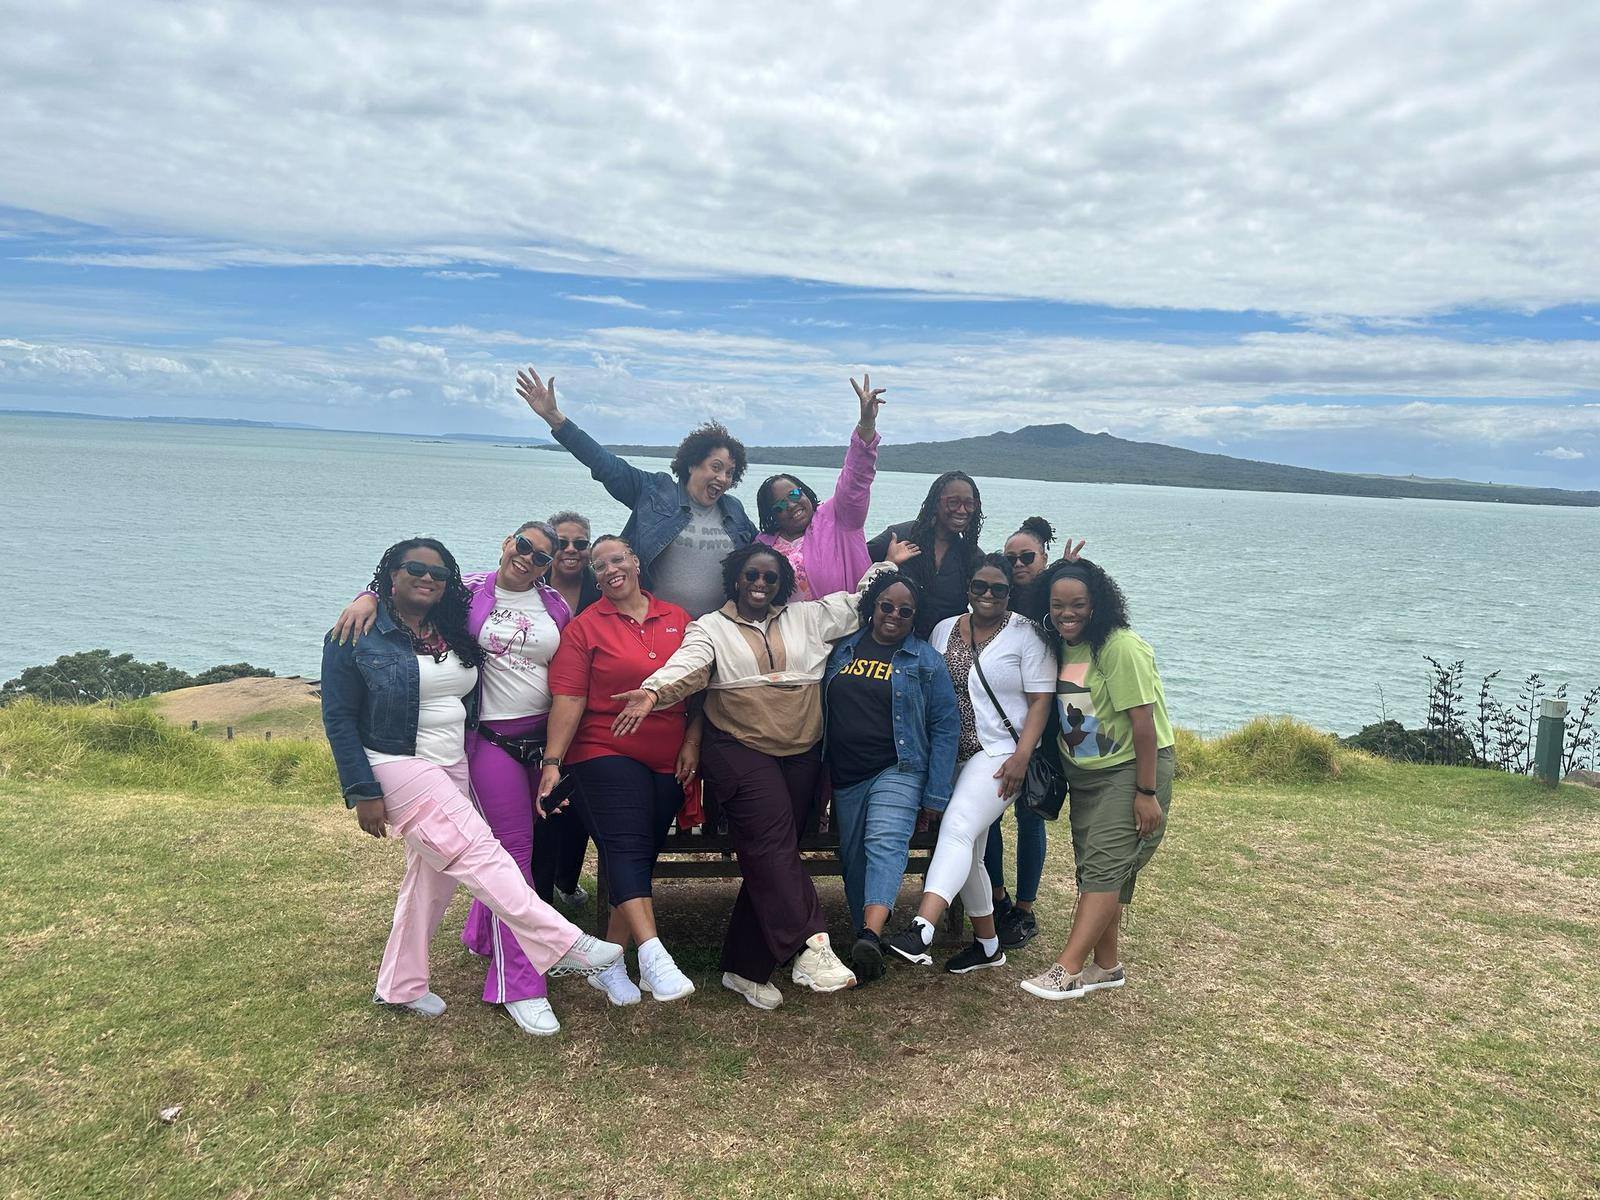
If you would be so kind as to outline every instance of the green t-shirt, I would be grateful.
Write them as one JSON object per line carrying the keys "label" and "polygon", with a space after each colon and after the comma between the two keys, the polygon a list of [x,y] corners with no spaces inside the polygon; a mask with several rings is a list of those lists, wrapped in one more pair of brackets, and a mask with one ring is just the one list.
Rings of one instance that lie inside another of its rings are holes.
{"label": "green t-shirt", "polygon": [[1082,769],[1100,769],[1118,766],[1135,759],[1131,721],[1126,710],[1152,703],[1158,749],[1173,745],[1174,737],[1165,706],[1163,690],[1150,644],[1126,627],[1110,634],[1096,658],[1087,644],[1071,645],[1062,642],[1056,696],[1061,726],[1060,745],[1064,760]]}

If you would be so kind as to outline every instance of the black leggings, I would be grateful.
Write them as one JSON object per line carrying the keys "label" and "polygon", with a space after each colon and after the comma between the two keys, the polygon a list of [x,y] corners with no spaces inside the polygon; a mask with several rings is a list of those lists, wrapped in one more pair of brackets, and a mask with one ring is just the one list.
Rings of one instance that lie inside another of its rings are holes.
{"label": "black leggings", "polygon": [[578,783],[572,802],[594,842],[606,875],[609,900],[612,905],[652,895],[652,878],[656,857],[683,802],[682,789],[672,774],[657,774],[635,759],[619,756],[603,756],[571,766]]}

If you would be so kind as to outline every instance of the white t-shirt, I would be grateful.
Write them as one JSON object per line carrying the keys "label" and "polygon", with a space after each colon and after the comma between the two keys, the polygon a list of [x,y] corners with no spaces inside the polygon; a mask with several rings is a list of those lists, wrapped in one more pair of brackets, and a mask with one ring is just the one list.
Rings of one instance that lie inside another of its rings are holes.
{"label": "white t-shirt", "polygon": [[484,654],[479,719],[502,720],[549,712],[551,701],[548,680],[548,666],[559,644],[559,630],[536,586],[523,592],[496,589],[494,605],[477,637]]}
{"label": "white t-shirt", "polygon": [[[1016,613],[1007,613],[1007,624],[985,645],[980,657],[985,677],[1019,735],[1027,717],[1027,692],[1055,694],[1057,669],[1050,649],[1031,621]],[[974,714],[975,732],[986,753],[1010,755],[1017,745],[1000,718],[974,668],[968,675],[968,691]],[[943,655],[959,616],[944,619],[932,630],[928,640],[934,649]]]}
{"label": "white t-shirt", "polygon": [[[464,664],[452,650],[442,662],[436,662],[431,655],[418,655],[419,685],[419,707],[415,757],[442,766],[450,766],[464,759],[465,706],[462,699],[477,687],[478,669]],[[368,761],[374,764],[405,759],[409,756],[386,754],[367,748]]]}

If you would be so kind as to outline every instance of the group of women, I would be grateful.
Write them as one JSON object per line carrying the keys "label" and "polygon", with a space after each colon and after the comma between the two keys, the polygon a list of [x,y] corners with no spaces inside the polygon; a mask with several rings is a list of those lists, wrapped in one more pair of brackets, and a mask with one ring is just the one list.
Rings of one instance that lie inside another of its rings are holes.
{"label": "group of women", "polygon": [[[686,436],[666,472],[644,472],[601,446],[558,409],[554,382],[520,371],[518,394],[630,515],[622,533],[592,537],[588,522],[573,511],[522,524],[503,540],[496,569],[465,575],[438,541],[412,537],[387,549],[368,588],[343,611],[323,649],[323,715],[346,799],[366,832],[404,839],[407,865],[374,1000],[434,1017],[445,1005],[428,987],[428,946],[457,883],[474,896],[462,940],[487,960],[483,995],[533,1035],[558,1032],[546,978],[581,973],[615,1005],[683,999],[696,989],[658,936],[651,889],[655,860],[689,790],[701,785],[729,829],[743,880],[723,937],[721,983],[761,1010],[780,1005],[779,968],[798,986],[829,993],[882,977],[888,960],[928,966],[936,925],[958,895],[972,921],[974,940],[944,964],[952,974],[999,966],[1039,931],[1033,910],[1045,859],[1044,819],[1016,809],[1016,896],[1003,882],[1003,815],[1022,791],[1034,753],[1058,757],[1068,784],[1078,900],[1064,952],[1022,989],[1054,1001],[1124,984],[1116,931],[1139,872],[1160,842],[1171,791],[1173,738],[1151,647],[1131,631],[1118,585],[1069,542],[1052,563],[1050,523],[1031,517],[993,554],[980,549],[984,512],[977,482],[959,471],[935,479],[916,518],[865,537],[884,389],[853,381],[860,412],[834,492],[827,499],[786,473],[761,482],[754,525],[733,494],[747,467],[744,445],[714,422]],[[830,805],[854,936],[845,959],[835,950],[798,842],[817,804]],[[590,837],[605,868],[613,912],[603,940],[580,933],[550,902],[581,903],[579,872]],[[915,830],[937,820],[937,841],[914,917],[889,932]],[[623,951],[637,947],[637,980]]]}

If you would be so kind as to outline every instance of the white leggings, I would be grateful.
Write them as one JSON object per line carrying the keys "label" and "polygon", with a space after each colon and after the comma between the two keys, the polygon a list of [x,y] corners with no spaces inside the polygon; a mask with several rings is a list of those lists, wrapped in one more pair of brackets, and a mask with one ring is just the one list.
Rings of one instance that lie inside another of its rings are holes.
{"label": "white leggings", "polygon": [[983,862],[989,828],[1012,801],[998,796],[999,782],[994,776],[1009,755],[995,755],[981,749],[959,768],[951,799],[940,825],[935,851],[925,879],[925,891],[939,896],[949,904],[959,892],[969,917],[983,917],[993,913],[992,885]]}

